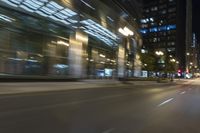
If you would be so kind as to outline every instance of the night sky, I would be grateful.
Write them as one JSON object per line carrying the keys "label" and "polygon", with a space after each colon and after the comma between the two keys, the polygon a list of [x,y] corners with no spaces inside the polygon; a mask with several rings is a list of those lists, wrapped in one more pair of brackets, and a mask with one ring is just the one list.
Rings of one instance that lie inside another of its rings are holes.
{"label": "night sky", "polygon": [[193,33],[194,31],[197,35],[198,43],[200,42],[200,0],[193,0]]}

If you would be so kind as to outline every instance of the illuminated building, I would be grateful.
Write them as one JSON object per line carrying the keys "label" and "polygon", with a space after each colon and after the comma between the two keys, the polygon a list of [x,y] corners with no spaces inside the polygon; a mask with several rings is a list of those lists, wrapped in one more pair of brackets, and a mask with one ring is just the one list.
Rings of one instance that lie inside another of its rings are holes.
{"label": "illuminated building", "polygon": [[160,67],[163,67],[163,70],[166,66],[166,64],[170,59],[175,58],[179,63],[179,67],[183,70],[185,70],[185,52],[186,44],[185,42],[186,30],[185,26],[186,22],[186,11],[185,9],[186,5],[186,1],[184,0],[144,0],[143,3],[143,17],[141,20],[141,28],[140,32],[142,33],[144,41],[143,42],[143,48],[148,50],[155,51],[160,51],[164,52],[164,56],[162,60],[162,63],[160,63]]}
{"label": "illuminated building", "polygon": [[[1,0],[0,5],[0,57],[0,72],[2,75],[13,76],[37,77],[56,78],[85,78],[89,77],[96,78],[106,78],[119,77],[133,76],[136,66],[135,59],[138,59],[136,50],[141,44],[141,38],[136,25],[135,22],[131,22],[122,17],[123,11],[120,7],[114,4],[110,7],[100,1],[84,0],[13,0]],[[123,28],[128,33],[127,37],[119,32],[119,28]],[[137,63],[137,68],[139,67],[140,63]],[[120,50],[123,53],[119,53]]]}

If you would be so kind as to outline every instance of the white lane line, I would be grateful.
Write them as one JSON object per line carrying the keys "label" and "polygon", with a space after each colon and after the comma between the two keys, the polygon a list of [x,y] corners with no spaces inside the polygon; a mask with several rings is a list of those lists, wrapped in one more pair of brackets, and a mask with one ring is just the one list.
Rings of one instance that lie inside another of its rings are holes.
{"label": "white lane line", "polygon": [[174,99],[175,98],[171,98],[167,100],[158,105],[158,107],[159,107],[167,103],[168,103]]}
{"label": "white lane line", "polygon": [[182,95],[186,93],[184,90],[183,92],[179,93]]}
{"label": "white lane line", "polygon": [[103,133],[110,133],[116,129],[112,128],[110,129],[108,129],[102,132]]}

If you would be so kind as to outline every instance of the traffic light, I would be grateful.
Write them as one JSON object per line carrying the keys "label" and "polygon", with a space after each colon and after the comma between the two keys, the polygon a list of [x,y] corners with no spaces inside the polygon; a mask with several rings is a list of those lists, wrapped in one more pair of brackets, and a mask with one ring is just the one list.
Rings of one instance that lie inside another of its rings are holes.
{"label": "traffic light", "polygon": [[178,77],[181,77],[182,73],[181,69],[178,69]]}
{"label": "traffic light", "polygon": [[181,73],[181,69],[178,69],[178,73]]}

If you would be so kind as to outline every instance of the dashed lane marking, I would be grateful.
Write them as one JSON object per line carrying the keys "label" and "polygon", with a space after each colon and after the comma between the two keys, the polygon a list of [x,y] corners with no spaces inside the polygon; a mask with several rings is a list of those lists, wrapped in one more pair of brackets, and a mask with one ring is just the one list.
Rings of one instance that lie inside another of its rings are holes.
{"label": "dashed lane marking", "polygon": [[179,93],[182,95],[186,93],[184,90],[183,92]]}
{"label": "dashed lane marking", "polygon": [[167,100],[158,105],[158,107],[162,106],[168,103],[174,99],[175,98],[171,98]]}
{"label": "dashed lane marking", "polygon": [[109,128],[111,129],[108,129],[102,132],[103,133],[110,133],[116,129],[112,128]]}

